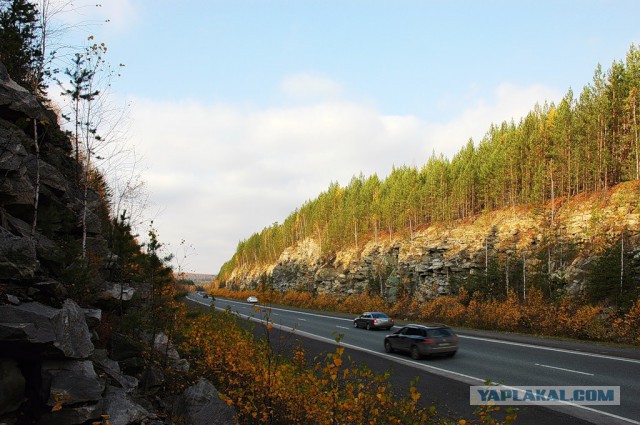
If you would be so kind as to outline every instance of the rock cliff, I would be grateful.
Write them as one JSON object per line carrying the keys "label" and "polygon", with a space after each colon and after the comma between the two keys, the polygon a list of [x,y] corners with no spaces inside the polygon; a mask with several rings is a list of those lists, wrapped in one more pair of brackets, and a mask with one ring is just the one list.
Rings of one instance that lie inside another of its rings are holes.
{"label": "rock cliff", "polygon": [[[570,199],[556,200],[553,211],[550,204],[537,206],[522,206],[486,213],[469,220],[433,225],[415,232],[413,237],[379,237],[377,241],[371,240],[359,249],[352,247],[323,256],[316,240],[307,239],[301,244],[285,249],[276,263],[241,267],[234,270],[227,281],[221,284],[238,289],[257,289],[267,282],[274,290],[285,291],[295,289],[344,296],[369,290],[382,294],[388,301],[394,302],[400,289],[409,290],[413,297],[421,300],[449,293],[452,284],[463,282],[470,277],[485,270],[490,260],[499,265],[503,273],[517,268],[531,274],[544,270],[551,270],[555,280],[561,283],[559,290],[565,293],[575,293],[583,289],[589,264],[605,249],[624,235],[626,242],[625,255],[638,261],[640,255],[640,182],[634,181],[621,184],[604,192],[582,194]],[[635,279],[640,275],[640,270],[635,270]]]}
{"label": "rock cliff", "polygon": [[[107,298],[130,300],[134,289],[107,282],[112,260],[104,234],[108,219],[101,197],[94,191],[89,191],[87,198],[87,256],[98,273],[78,284],[79,273],[82,269],[78,254],[83,231],[80,218],[84,207],[84,195],[79,186],[70,140],[60,128],[55,114],[41,106],[31,94],[11,80],[4,67],[0,62],[0,424],[66,424],[103,423],[122,425],[135,423],[170,424],[166,414],[178,403],[184,408],[169,415],[183,423],[196,423],[194,418],[210,418],[212,423],[234,423],[233,410],[221,401],[209,382],[202,382],[191,388],[177,400],[163,400],[153,394],[164,381],[163,373],[144,364],[143,344],[124,335],[113,334],[109,341],[100,341],[96,330],[102,319],[102,310],[75,296],[97,291]],[[178,373],[185,373],[189,367],[164,335],[158,334],[155,341],[146,341],[157,351],[169,357],[169,365]],[[38,173],[40,182],[36,229],[32,230],[35,211],[34,204]],[[39,136],[39,156],[34,141],[34,122]],[[160,417],[157,411],[166,412]]]}

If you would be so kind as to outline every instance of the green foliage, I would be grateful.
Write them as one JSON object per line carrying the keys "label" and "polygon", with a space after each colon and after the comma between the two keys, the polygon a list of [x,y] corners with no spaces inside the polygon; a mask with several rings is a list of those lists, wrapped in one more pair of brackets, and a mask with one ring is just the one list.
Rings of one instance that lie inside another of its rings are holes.
{"label": "green foliage", "polygon": [[276,223],[240,242],[234,255],[220,270],[219,278],[222,282],[237,268],[275,262],[286,247],[294,245],[309,237],[318,243],[324,255],[346,246],[362,246],[364,241],[395,235],[413,236],[414,229],[453,219],[464,219],[482,212],[521,204],[540,203],[585,192],[601,190],[621,182],[640,177],[638,122],[640,99],[640,51],[632,44],[625,62],[615,62],[607,73],[598,66],[592,83],[586,86],[577,100],[570,89],[560,103],[539,105],[517,123],[512,122],[493,125],[478,144],[471,140],[450,160],[434,153],[423,167],[394,167],[387,179],[381,180],[375,175],[354,177],[346,187],[333,183],[315,199],[308,201],[292,213],[280,224]]}
{"label": "green foliage", "polygon": [[19,84],[30,89],[34,88],[37,83],[37,75],[42,63],[42,55],[39,47],[38,30],[38,11],[35,4],[27,0],[0,0],[0,60],[6,67],[11,78]]}
{"label": "green foliage", "polygon": [[94,304],[99,291],[99,286],[97,282],[97,265],[92,263],[90,259],[84,259],[77,257],[61,272],[60,280],[64,283],[68,296],[76,301],[80,306],[89,306]]}
{"label": "green foliage", "polygon": [[640,282],[635,271],[640,268],[640,259],[634,257],[623,250],[622,238],[613,245],[605,250],[592,264],[588,277],[585,293],[591,302],[606,302],[627,309],[640,297]]}

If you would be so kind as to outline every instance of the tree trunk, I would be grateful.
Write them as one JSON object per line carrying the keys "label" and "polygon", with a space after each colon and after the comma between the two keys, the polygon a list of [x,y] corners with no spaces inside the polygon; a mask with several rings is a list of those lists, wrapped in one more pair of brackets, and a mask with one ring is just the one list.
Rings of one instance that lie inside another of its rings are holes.
{"label": "tree trunk", "polygon": [[33,118],[34,142],[35,151],[36,171],[35,179],[34,198],[34,212],[31,231],[31,235],[32,241],[35,236],[36,229],[38,216],[39,199],[40,185],[40,151],[38,138],[37,119]]}

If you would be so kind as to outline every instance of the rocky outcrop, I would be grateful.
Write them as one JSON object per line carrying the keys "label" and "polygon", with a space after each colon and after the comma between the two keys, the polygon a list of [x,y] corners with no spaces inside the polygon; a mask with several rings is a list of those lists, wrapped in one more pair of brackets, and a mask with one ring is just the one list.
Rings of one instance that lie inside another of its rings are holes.
{"label": "rocky outcrop", "polygon": [[540,255],[546,250],[546,241],[555,237],[555,252],[550,261],[554,276],[565,283],[564,291],[577,292],[584,286],[585,270],[600,250],[618,239],[623,232],[627,241],[627,255],[632,258],[640,257],[640,182],[635,181],[621,184],[604,193],[596,193],[556,202],[551,223],[551,206],[535,208],[518,207],[487,213],[469,220],[434,225],[414,233],[412,238],[405,237],[381,238],[377,241],[370,241],[358,250],[352,247],[336,252],[322,255],[317,242],[309,238],[297,246],[286,248],[276,263],[264,266],[241,267],[233,271],[225,285],[239,289],[256,289],[267,280],[272,288],[281,291],[295,289],[344,296],[369,290],[379,293],[393,303],[401,286],[420,300],[449,293],[451,282],[462,281],[485,269],[487,258],[496,260],[504,267],[508,262],[512,268],[525,266],[531,272],[541,265]]}
{"label": "rocky outcrop", "polygon": [[235,419],[235,411],[222,400],[221,400],[216,389],[211,383],[203,379],[196,384],[190,387],[175,401],[174,414],[186,423],[193,424],[225,425],[234,423]]}
{"label": "rocky outcrop", "polygon": [[[93,423],[120,425],[146,423],[158,425],[171,424],[171,409],[165,409],[144,387],[160,385],[165,381],[161,371],[149,367],[143,356],[144,344],[123,335],[115,334],[109,342],[99,340],[97,329],[103,320],[100,308],[82,302],[83,308],[71,297],[79,291],[73,273],[80,271],[72,247],[79,247],[82,233],[80,217],[83,210],[82,192],[77,183],[76,168],[69,139],[58,126],[55,114],[42,107],[30,93],[11,80],[0,62],[0,424],[11,425],[29,423],[62,425]],[[131,301],[135,291],[131,287],[105,281],[113,258],[103,234],[102,200],[96,192],[88,191],[87,256],[101,273],[81,289],[94,288],[101,305]],[[190,366],[164,336],[159,336],[155,347],[166,355],[169,363],[175,370],[186,374]],[[31,231],[35,214],[34,201],[37,173],[41,176],[36,230]],[[36,159],[33,137],[34,121],[38,127],[40,156]],[[191,419],[199,416],[186,414],[181,423],[189,424]],[[97,342],[109,349],[95,349]],[[148,335],[144,343],[155,345]]]}
{"label": "rocky outcrop", "polygon": [[84,313],[73,300],[68,299],[64,303],[63,307],[58,309],[35,302],[31,302],[18,305],[0,305],[0,341],[14,345],[21,345],[32,344],[41,348],[43,352],[51,353],[52,357],[58,356],[73,359],[87,358],[93,351],[93,346]]}

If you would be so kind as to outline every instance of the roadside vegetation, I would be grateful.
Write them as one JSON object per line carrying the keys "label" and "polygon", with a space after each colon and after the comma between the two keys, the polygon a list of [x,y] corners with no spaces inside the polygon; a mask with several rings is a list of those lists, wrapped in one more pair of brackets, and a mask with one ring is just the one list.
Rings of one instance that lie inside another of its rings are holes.
{"label": "roadside vegetation", "polygon": [[[475,417],[466,419],[450,418],[440,415],[435,409],[420,402],[421,396],[413,382],[405,395],[396,392],[390,382],[390,375],[376,373],[365,367],[352,363],[339,343],[335,351],[319,355],[311,360],[302,348],[296,348],[290,357],[274,353],[269,314],[263,316],[265,337],[256,339],[253,332],[230,311],[199,315],[191,320],[183,336],[183,352],[187,355],[192,366],[191,374],[205,377],[215,383],[226,402],[237,409],[239,423],[246,424],[468,424],[509,424],[516,420],[518,411],[502,411],[496,406],[485,407],[478,410]],[[257,317],[262,309],[256,309]]]}
{"label": "roadside vegetation", "polygon": [[636,345],[640,345],[640,298],[626,312],[601,305],[591,305],[583,298],[566,298],[556,303],[549,302],[538,289],[533,289],[525,302],[512,292],[506,299],[488,299],[479,292],[472,294],[463,289],[455,296],[443,296],[427,301],[418,301],[407,295],[391,304],[377,295],[356,294],[341,298],[326,294],[313,294],[309,292],[280,292],[265,290],[261,292],[224,289],[216,289],[211,292],[216,296],[245,300],[247,296],[258,294],[260,301],[266,305],[275,304],[311,309],[359,314],[363,311],[385,311],[397,320],[407,320],[421,322],[441,322],[454,326],[540,335]]}

